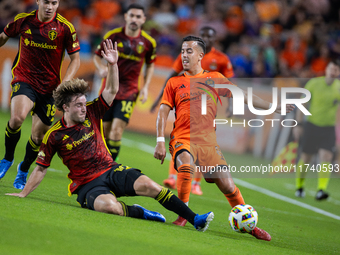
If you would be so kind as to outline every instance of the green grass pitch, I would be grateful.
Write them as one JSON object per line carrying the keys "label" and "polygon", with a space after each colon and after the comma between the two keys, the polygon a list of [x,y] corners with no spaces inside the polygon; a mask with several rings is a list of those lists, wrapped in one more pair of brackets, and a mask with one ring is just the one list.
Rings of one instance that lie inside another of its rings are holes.
{"label": "green grass pitch", "polygon": [[[197,213],[215,212],[215,217],[206,233],[198,232],[189,224],[185,227],[179,227],[171,224],[178,216],[168,211],[151,198],[131,197],[120,199],[129,204],[138,203],[149,209],[161,212],[167,219],[167,223],[161,223],[122,217],[100,213],[80,208],[76,201],[76,197],[67,197],[67,186],[69,182],[66,176],[68,171],[59,158],[55,157],[41,185],[26,198],[5,196],[5,193],[18,191],[12,185],[15,177],[17,164],[23,159],[24,151],[31,127],[29,116],[22,127],[22,135],[15,154],[15,163],[0,182],[0,254],[12,255],[82,254],[202,254],[340,254],[339,232],[340,220],[313,211],[278,199],[238,184],[246,202],[252,205],[258,211],[259,217],[258,226],[268,231],[272,236],[272,241],[268,242],[258,240],[247,234],[239,234],[232,231],[228,223],[230,207],[224,196],[220,193],[215,185],[202,182],[203,196],[190,195],[190,207]],[[340,179],[336,178],[331,179],[328,190],[331,195],[331,200],[319,202],[314,200],[317,179],[307,179],[307,195],[305,199],[295,199],[294,194],[294,180],[290,174],[286,174],[288,178],[250,178],[242,180],[289,198],[323,210],[336,215],[340,215]],[[167,177],[168,161],[162,166],[148,150],[142,149],[138,144],[146,144],[155,147],[155,137],[129,132],[123,135],[129,141],[138,141],[138,143],[123,142],[119,159],[120,163],[140,169],[159,184]],[[269,163],[262,159],[256,159],[248,155],[237,155],[225,154],[228,163],[236,166]],[[0,129],[4,131],[9,114],[0,112],[1,125]],[[0,158],[4,156],[4,132],[0,136]]]}

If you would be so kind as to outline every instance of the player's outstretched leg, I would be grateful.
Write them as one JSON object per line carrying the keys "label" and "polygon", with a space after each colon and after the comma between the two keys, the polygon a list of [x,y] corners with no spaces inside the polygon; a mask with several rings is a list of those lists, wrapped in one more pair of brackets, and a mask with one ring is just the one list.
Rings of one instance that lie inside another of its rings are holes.
{"label": "player's outstretched leg", "polygon": [[264,230],[257,227],[255,227],[255,229],[251,232],[249,233],[258,239],[268,241],[272,240],[271,239],[271,237],[269,233],[268,233]]}
{"label": "player's outstretched leg", "polygon": [[208,227],[210,222],[212,221],[214,217],[214,213],[212,212],[207,213],[202,215],[196,215],[194,221],[194,226],[196,229],[197,230],[202,232],[206,231]]}
{"label": "player's outstretched leg", "polygon": [[209,224],[213,219],[214,218],[214,214],[212,212],[202,215],[195,214],[191,209],[176,196],[173,193],[173,192],[166,188],[162,187],[162,189],[159,193],[155,198],[162,206],[171,211],[172,211],[177,214],[183,219],[186,221],[190,222],[198,231],[204,231],[208,228]]}
{"label": "player's outstretched leg", "polygon": [[147,220],[151,220],[155,221],[164,222],[166,221],[165,217],[161,214],[160,213],[148,210],[141,206],[137,204],[135,204],[133,205],[142,209],[144,214],[143,213],[143,218]]}

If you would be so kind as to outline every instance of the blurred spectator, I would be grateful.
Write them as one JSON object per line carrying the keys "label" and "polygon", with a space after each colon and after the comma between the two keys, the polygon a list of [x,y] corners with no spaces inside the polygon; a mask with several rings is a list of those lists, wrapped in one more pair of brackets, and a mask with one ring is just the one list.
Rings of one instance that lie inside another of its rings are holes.
{"label": "blurred spectator", "polygon": [[[340,0],[231,0],[225,1],[209,0],[70,0],[68,1],[60,1],[59,13],[74,24],[77,29],[82,47],[81,53],[92,51],[102,38],[104,32],[123,25],[124,21],[122,14],[124,9],[133,2],[138,2],[146,7],[147,21],[142,28],[159,42],[159,51],[166,53],[157,61],[170,59],[175,56],[183,36],[190,34],[196,34],[202,26],[211,26],[218,32],[217,47],[230,55],[238,77],[266,76],[270,77],[281,76],[285,77],[318,76],[322,75],[324,67],[330,56],[340,57]],[[1,31],[19,12],[30,12],[37,8],[36,0],[0,0],[0,21]]]}
{"label": "blurred spectator", "polygon": [[313,76],[324,76],[327,64],[330,62],[329,54],[329,50],[326,44],[322,44],[319,48],[316,56],[312,59],[310,69],[311,67],[311,71],[313,74]]}
{"label": "blurred spectator", "polygon": [[174,7],[171,2],[170,2],[166,0],[162,0],[160,4],[159,9],[153,16],[152,18],[155,22],[161,26],[161,29],[165,27],[166,27],[173,30],[176,28],[178,22],[178,18],[173,11]]}
{"label": "blurred spectator", "polygon": [[306,44],[300,40],[299,36],[296,34],[292,34],[292,35],[286,43],[284,49],[281,53],[280,58],[280,64],[284,66],[287,66],[288,70],[290,70],[292,74],[293,75],[297,75],[301,71],[304,66],[306,62]]}

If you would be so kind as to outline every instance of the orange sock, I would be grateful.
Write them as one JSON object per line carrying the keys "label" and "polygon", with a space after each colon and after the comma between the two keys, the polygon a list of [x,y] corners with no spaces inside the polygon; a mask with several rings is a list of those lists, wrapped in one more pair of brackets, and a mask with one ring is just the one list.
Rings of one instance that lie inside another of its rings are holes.
{"label": "orange sock", "polygon": [[244,200],[241,193],[239,189],[235,186],[235,188],[233,192],[228,194],[224,194],[228,201],[231,206],[232,207],[233,207],[240,204],[245,204]]}
{"label": "orange sock", "polygon": [[174,167],[174,163],[173,160],[170,160],[169,167],[169,176],[174,175],[178,174],[177,173],[177,172]]}
{"label": "orange sock", "polygon": [[194,167],[189,164],[183,164],[178,168],[177,183],[178,198],[185,203],[189,201],[189,199],[191,188],[191,181],[194,169]]}

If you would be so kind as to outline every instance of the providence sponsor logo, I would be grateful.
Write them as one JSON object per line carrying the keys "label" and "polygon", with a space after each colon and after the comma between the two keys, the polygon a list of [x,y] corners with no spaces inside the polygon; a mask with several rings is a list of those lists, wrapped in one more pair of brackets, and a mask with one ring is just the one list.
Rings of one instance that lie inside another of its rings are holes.
{"label": "providence sponsor logo", "polygon": [[33,41],[31,41],[26,38],[24,41],[25,45],[28,46],[41,48],[45,49],[49,49],[53,50],[57,49],[57,45],[50,45],[46,43],[37,43],[32,40]]}

